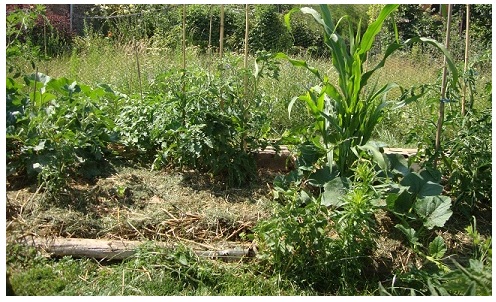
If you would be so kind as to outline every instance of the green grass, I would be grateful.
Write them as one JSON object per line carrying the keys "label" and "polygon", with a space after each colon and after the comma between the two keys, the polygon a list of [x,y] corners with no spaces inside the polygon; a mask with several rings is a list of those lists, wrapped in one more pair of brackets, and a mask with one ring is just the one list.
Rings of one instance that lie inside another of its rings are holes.
{"label": "green grass", "polygon": [[70,295],[93,296],[117,296],[121,295],[160,296],[217,296],[294,295],[317,295],[312,290],[300,288],[289,280],[281,279],[274,275],[270,275],[260,271],[256,263],[225,263],[214,260],[200,259],[190,253],[184,248],[173,251],[160,250],[149,246],[143,248],[133,257],[118,263],[100,263],[92,259],[75,259],[71,257],[64,257],[60,259],[53,259],[37,256],[31,249],[18,246],[8,246],[10,257],[23,257],[23,263],[17,261],[16,266],[10,268],[10,281],[16,294],[26,296],[66,296]]}

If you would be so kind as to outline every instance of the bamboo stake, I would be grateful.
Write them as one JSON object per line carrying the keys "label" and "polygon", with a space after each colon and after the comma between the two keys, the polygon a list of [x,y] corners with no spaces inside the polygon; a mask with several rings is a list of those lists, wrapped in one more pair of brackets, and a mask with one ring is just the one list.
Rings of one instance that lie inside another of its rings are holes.
{"label": "bamboo stake", "polygon": [[182,85],[181,107],[182,113],[182,125],[185,126],[186,122],[186,111],[185,107],[186,103],[186,99],[185,95],[186,87],[185,79],[184,79],[186,72],[186,21],[185,23],[186,17],[186,4],[183,4],[183,20],[182,25],[183,27],[182,34]]}
{"label": "bamboo stake", "polygon": [[[223,52],[224,32],[224,5],[221,5],[220,25],[220,29],[219,48],[219,54],[221,65],[222,63]],[[222,111],[224,108],[224,101],[222,95],[222,89],[221,87],[220,94],[220,105]],[[220,71],[220,75],[222,78],[222,73],[223,71],[221,67]]]}
{"label": "bamboo stake", "polygon": [[[36,86],[38,79],[38,67],[36,67],[35,70],[34,84],[33,95],[33,103],[36,107],[36,96],[37,84]],[[39,107],[38,109],[40,109]]]}
{"label": "bamboo stake", "polygon": [[[244,87],[245,97],[244,112],[243,117],[244,115],[244,120],[246,123],[248,116],[248,109],[250,100],[249,99],[248,75],[246,71],[247,70],[248,58],[248,52],[249,44],[248,46],[249,39],[248,41],[249,35],[249,6],[247,3],[245,6],[245,37],[244,60],[244,66],[243,66],[245,71],[244,78]],[[242,147],[245,152],[247,149],[246,134],[243,134],[242,143]]]}
{"label": "bamboo stake", "polygon": [[135,40],[133,39],[134,48],[135,52],[137,68],[138,77],[140,92],[141,98],[142,103],[143,101],[143,93],[141,76],[139,59],[138,50],[137,44]]}
{"label": "bamboo stake", "polygon": [[[245,39],[244,58],[244,69],[248,68],[247,67],[248,57],[248,48],[249,28],[249,6],[247,3],[245,6]],[[245,95],[247,92],[247,76],[245,73]]]}
{"label": "bamboo stake", "polygon": [[44,52],[46,58],[47,56],[47,43],[46,26],[46,20],[47,19],[43,18],[43,28],[44,44]]}
{"label": "bamboo stake", "polygon": [[[211,43],[212,33],[213,17],[212,10],[212,6],[210,6],[209,9],[210,18],[209,23],[209,31],[208,48],[208,53],[209,63],[211,60],[211,47],[212,47]],[[210,63],[209,66],[209,70],[211,66],[211,64]]]}
{"label": "bamboo stake", "polygon": [[[444,64],[442,81],[441,94],[441,99],[440,104],[438,121],[436,134],[435,149],[437,153],[440,148],[441,135],[444,117],[444,110],[445,104],[444,102],[446,94],[447,78],[447,60],[445,55],[444,60]],[[452,5],[448,3],[448,14],[447,23],[446,36],[445,45],[446,49],[449,49],[451,20]]]}
{"label": "bamboo stake", "polygon": [[[466,6],[466,19],[465,34],[466,32],[465,39],[465,45],[464,70],[464,74],[466,75],[468,67],[469,50],[470,40],[469,36],[470,22],[470,6],[468,3]],[[467,83],[468,82],[464,81],[463,91],[462,98],[461,111],[462,115],[466,114],[465,106],[466,100],[466,95]]]}
{"label": "bamboo stake", "polygon": [[220,24],[220,38],[219,43],[220,41],[219,48],[219,55],[222,60],[223,55],[223,51],[224,33],[224,5],[221,5],[221,12],[220,19],[221,17]]}
{"label": "bamboo stake", "polygon": [[186,66],[186,22],[185,24],[186,16],[186,4],[183,4],[183,11],[182,30],[182,69],[185,70]]}

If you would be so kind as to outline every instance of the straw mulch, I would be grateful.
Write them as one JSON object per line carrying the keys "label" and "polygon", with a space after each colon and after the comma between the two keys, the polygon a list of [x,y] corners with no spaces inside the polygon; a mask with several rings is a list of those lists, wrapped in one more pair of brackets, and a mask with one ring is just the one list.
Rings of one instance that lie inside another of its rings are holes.
{"label": "straw mulch", "polygon": [[169,241],[179,241],[207,249],[216,249],[251,244],[246,237],[258,220],[269,216],[274,202],[271,200],[270,185],[274,176],[261,172],[260,179],[241,189],[227,188],[207,175],[202,175],[195,172],[174,172],[152,171],[142,168],[123,168],[107,178],[102,178],[93,183],[82,181],[74,182],[69,189],[50,199],[35,187],[7,191],[7,241],[12,242],[25,236],[106,239]]}

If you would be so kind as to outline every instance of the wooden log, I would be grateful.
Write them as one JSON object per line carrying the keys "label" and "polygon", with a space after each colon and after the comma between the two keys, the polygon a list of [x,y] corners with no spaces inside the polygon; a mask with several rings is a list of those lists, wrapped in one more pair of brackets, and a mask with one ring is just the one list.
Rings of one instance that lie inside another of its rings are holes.
{"label": "wooden log", "polygon": [[[113,260],[123,260],[135,254],[138,247],[145,243],[141,241],[117,240],[95,239],[71,238],[48,238],[26,237],[20,242],[44,251],[52,256],[60,257],[65,256],[82,257],[86,257],[98,259]],[[238,261],[246,258],[250,258],[256,256],[256,247],[249,248],[239,248],[211,251],[192,250],[198,257],[223,260],[227,262]],[[167,244],[163,242],[153,242],[157,245],[166,248],[175,248],[176,244]]]}
{"label": "wooden log", "polygon": [[28,245],[44,251],[51,255],[60,257],[64,256],[87,257],[99,259],[114,260],[121,260],[132,256],[143,242],[139,241],[133,241],[94,239],[70,238],[45,238],[29,237],[24,239],[24,243]]}

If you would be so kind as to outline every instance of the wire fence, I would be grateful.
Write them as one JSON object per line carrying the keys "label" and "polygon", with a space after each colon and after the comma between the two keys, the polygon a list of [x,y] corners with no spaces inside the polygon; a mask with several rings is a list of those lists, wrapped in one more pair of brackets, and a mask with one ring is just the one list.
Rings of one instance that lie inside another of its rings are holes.
{"label": "wire fence", "polygon": [[[89,9],[88,5],[75,5],[72,9],[66,6],[75,28],[83,27],[83,32],[75,41],[76,56],[71,59],[69,69],[64,71],[64,76],[85,80],[86,75],[94,77],[90,82],[95,82],[95,64],[85,64],[82,60],[96,63],[100,72],[96,78],[102,82],[118,82],[127,90],[131,90],[142,82],[145,85],[152,82],[155,76],[172,68],[182,69],[184,63],[190,67],[199,67],[211,70],[216,67],[223,52],[242,61],[244,46],[247,41],[250,57],[247,63],[253,69],[255,50],[264,48],[260,41],[269,41],[273,47],[270,51],[284,51],[293,57],[306,59],[332,76],[332,68],[329,55],[323,46],[321,32],[311,30],[313,26],[318,26],[311,17],[296,19],[292,32],[283,37],[275,26],[283,26],[279,20],[274,20],[274,24],[263,24],[274,30],[262,30],[260,15],[256,16],[252,4],[247,15],[250,35],[245,42],[244,28],[245,16],[241,10],[248,8],[241,4],[226,11],[235,12],[239,20],[233,20],[233,14],[226,13],[223,20],[224,34],[220,37],[221,19],[219,6],[210,6],[207,16],[193,6],[183,6],[189,14],[185,21],[186,31],[184,35],[181,20],[173,11],[172,6],[166,6],[141,12],[103,16],[89,16],[83,12]],[[443,60],[442,56],[425,55],[424,49],[414,46],[400,56],[391,57],[378,75],[379,81],[386,82],[393,81],[405,86],[439,82]],[[379,46],[377,51],[368,58],[365,68],[371,68],[383,57]],[[459,53],[463,50],[462,38],[452,44],[452,48]],[[287,71],[290,80],[305,82],[306,78],[291,77],[292,71]],[[320,46],[300,47],[295,44],[304,44],[320,43]],[[161,23],[165,19],[170,19],[167,30]],[[186,48],[183,54],[183,39]],[[91,40],[88,36],[100,38]],[[151,33],[148,28],[154,28]]]}

